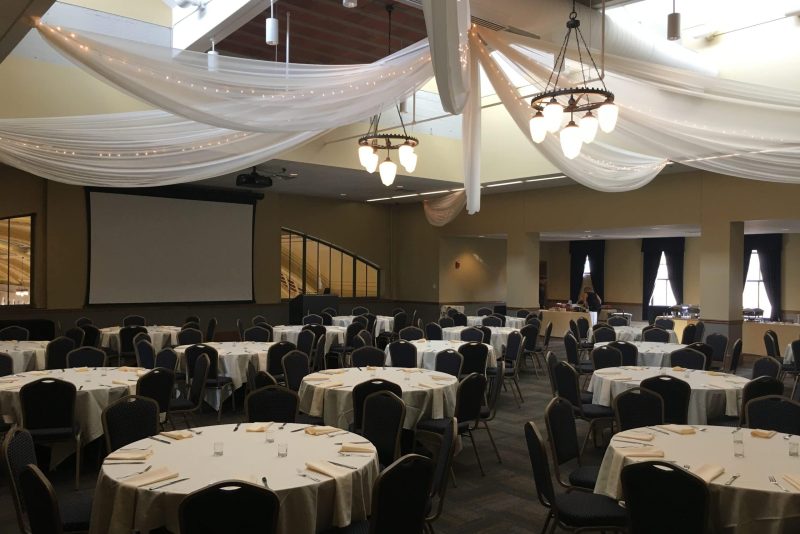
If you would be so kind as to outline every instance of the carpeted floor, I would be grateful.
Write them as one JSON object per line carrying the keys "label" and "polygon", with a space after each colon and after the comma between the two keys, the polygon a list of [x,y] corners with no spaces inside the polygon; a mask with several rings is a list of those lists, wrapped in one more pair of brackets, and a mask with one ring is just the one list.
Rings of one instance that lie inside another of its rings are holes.
{"label": "carpeted floor", "polygon": [[[524,403],[518,408],[510,391],[502,392],[499,399],[497,417],[490,425],[502,458],[502,464],[498,463],[486,432],[476,432],[477,445],[487,476],[481,476],[472,448],[466,439],[463,451],[455,458],[454,465],[457,487],[449,486],[443,516],[434,525],[439,534],[457,534],[468,532],[508,534],[538,532],[546,516],[546,509],[537,501],[523,430],[524,422],[533,420],[544,434],[543,411],[551,396],[549,383],[546,377],[537,377],[531,372],[523,371],[520,379]],[[4,472],[0,487],[0,533],[20,533]],[[93,488],[97,475],[98,453],[94,444],[85,449],[82,479],[82,488]],[[72,491],[74,464],[68,461],[49,474],[58,492]],[[590,444],[584,456],[584,463],[600,463],[604,452]],[[196,418],[196,426],[216,424],[216,414],[209,410]],[[228,403],[223,416],[223,424],[243,420],[243,413],[232,414]],[[587,425],[578,422],[579,439],[584,439]],[[740,368],[739,373],[748,377],[750,369]],[[554,340],[557,355],[561,346],[560,340]]]}

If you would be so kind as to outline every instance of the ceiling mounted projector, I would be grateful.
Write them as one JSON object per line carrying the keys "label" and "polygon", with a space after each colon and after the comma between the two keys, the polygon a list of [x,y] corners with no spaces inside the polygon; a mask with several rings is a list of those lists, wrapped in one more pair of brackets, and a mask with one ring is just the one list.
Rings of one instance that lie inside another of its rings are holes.
{"label": "ceiling mounted projector", "polygon": [[236,179],[236,186],[247,187],[264,188],[271,187],[273,183],[272,177],[260,174],[257,172],[256,167],[253,167],[251,172],[246,174],[239,174]]}

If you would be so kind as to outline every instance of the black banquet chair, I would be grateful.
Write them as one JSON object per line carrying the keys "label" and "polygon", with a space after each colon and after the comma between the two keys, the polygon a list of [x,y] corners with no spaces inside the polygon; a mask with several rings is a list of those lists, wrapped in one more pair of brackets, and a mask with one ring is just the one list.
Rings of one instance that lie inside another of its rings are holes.
{"label": "black banquet chair", "polygon": [[[571,403],[566,399],[557,396],[550,401],[545,410],[545,421],[552,455],[556,481],[562,486],[568,489],[579,488],[590,491],[594,489],[599,472],[599,466],[583,466],[581,458],[575,418]],[[561,466],[572,461],[576,461],[578,467],[567,474],[567,482],[563,478],[561,472]]]}
{"label": "black banquet chair", "polygon": [[256,342],[267,342],[271,341],[270,331],[262,326],[253,326],[246,329],[243,334],[243,341]]}
{"label": "black banquet chair", "polygon": [[384,391],[389,391],[402,399],[402,389],[400,385],[390,381],[376,378],[359,383],[353,387],[352,401],[353,405],[353,422],[350,429],[360,434],[363,428],[363,414],[364,402],[367,397],[375,392]]}
{"label": "black banquet chair", "polygon": [[675,424],[684,425],[688,424],[688,414],[691,391],[691,386],[686,382],[676,377],[669,375],[658,375],[641,381],[640,388],[659,394],[664,402],[664,422],[668,424]]}
{"label": "black banquet chair", "polygon": [[287,388],[293,391],[298,391],[304,377],[310,373],[310,368],[309,357],[303,352],[299,350],[293,350],[283,356],[281,363],[285,382]]}
{"label": "black banquet chair", "polygon": [[160,411],[158,403],[152,399],[143,396],[129,395],[111,404],[104,409],[101,416],[107,450],[109,453],[139,440],[158,434],[159,428],[159,415]]}
{"label": "black banquet chair", "polygon": [[203,343],[203,332],[198,328],[190,327],[181,329],[177,334],[177,342],[179,346],[187,345],[191,345]]}
{"label": "black banquet chair", "polygon": [[173,399],[170,402],[168,416],[172,422],[172,415],[182,415],[187,427],[191,427],[188,417],[201,409],[204,398],[207,380],[209,373],[210,361],[208,355],[202,354],[195,360],[188,396],[189,397]]}
{"label": "black banquet chair", "polygon": [[274,492],[261,486],[236,480],[229,480],[216,483],[189,494],[180,502],[178,513],[181,534],[204,534],[221,533],[242,534],[249,533],[270,534],[276,533],[280,506],[280,500]]}
{"label": "black banquet chair", "polygon": [[134,345],[134,349],[136,356],[137,367],[147,369],[151,369],[155,367],[155,361],[156,357],[155,350],[152,344],[145,339],[138,339]]}
{"label": "black banquet chair", "polygon": [[101,331],[95,326],[91,324],[87,324],[79,327],[84,333],[83,342],[83,346],[94,347],[99,347],[101,335]]}
{"label": "black banquet chair", "polygon": [[45,360],[45,366],[47,370],[58,369],[64,369],[67,365],[67,354],[75,348],[74,341],[66,337],[62,336],[56,338],[48,343],[46,347]]}
{"label": "black banquet chair", "polygon": [[357,349],[352,352],[351,357],[352,365],[355,367],[378,366],[384,366],[386,357],[385,352],[375,347],[365,346]]}
{"label": "black banquet chair", "polygon": [[26,328],[14,325],[0,329],[0,341],[26,341],[29,339],[30,335],[29,331]]}
{"label": "black banquet chair", "polygon": [[800,435],[800,403],[779,395],[767,395],[749,401],[745,407],[745,421],[748,428],[768,430],[794,435]]}
{"label": "black banquet chair", "polygon": [[640,387],[636,387],[624,391],[616,396],[612,402],[617,431],[623,431],[641,427],[659,425],[664,424],[664,402],[659,394]]}
{"label": "black banquet chair", "polygon": [[434,367],[436,371],[449,374],[456,377],[460,377],[462,370],[464,358],[462,354],[452,349],[447,349],[437,353],[435,359],[435,363]]}
{"label": "black banquet chair", "polygon": [[245,399],[245,410],[247,422],[266,422],[295,423],[299,407],[299,398],[297,393],[281,386],[267,386],[249,393]]}
{"label": "black banquet chair", "polygon": [[594,435],[598,425],[610,425],[613,420],[613,410],[609,407],[597,404],[585,403],[581,394],[578,382],[579,374],[571,364],[562,361],[557,363],[553,369],[554,381],[558,395],[569,401],[572,405],[576,418],[589,423],[589,428],[584,443],[581,448],[582,452],[590,436]]}
{"label": "black banquet chair", "polygon": [[29,464],[20,471],[18,479],[19,493],[27,509],[28,525],[30,534],[61,534],[64,530],[58,498],[51,483],[36,465]]}
{"label": "black banquet chair", "polygon": [[638,359],[638,349],[636,345],[627,341],[613,341],[607,345],[620,351],[622,358],[622,366],[636,366]]}
{"label": "black banquet chair", "polygon": [[642,341],[649,342],[668,343],[670,339],[669,333],[665,330],[656,326],[651,328],[643,329],[642,334]]}
{"label": "black banquet chair", "polygon": [[129,315],[124,317],[122,323],[122,327],[133,326],[146,326],[146,321],[144,317],[137,315]]}
{"label": "black banquet chair", "polygon": [[388,344],[392,367],[414,368],[418,367],[417,356],[417,348],[414,344],[404,340],[399,340]]}
{"label": "black banquet chair", "polygon": [[0,377],[7,376],[13,374],[13,370],[14,362],[13,358],[7,353],[0,352]]}
{"label": "black banquet chair", "polygon": [[91,347],[79,347],[71,351],[67,354],[66,363],[66,368],[89,367],[107,367],[107,356],[105,352],[97,348]]}
{"label": "black banquet chair", "polygon": [[167,414],[175,383],[175,373],[173,369],[163,368],[158,367],[149,371],[137,379],[136,395],[152,399],[158,404],[159,410],[159,414]]}
{"label": "black banquet chair", "polygon": [[364,400],[363,406],[362,435],[375,446],[381,466],[386,466],[396,460],[400,452],[400,442],[406,410],[405,404],[399,396],[389,391],[378,391],[368,395]]}
{"label": "black banquet chair", "polygon": [[461,372],[462,376],[468,375],[474,373],[485,375],[488,361],[488,346],[479,342],[469,342],[463,344],[458,348],[458,352],[463,356],[463,363]]}
{"label": "black banquet chair", "polygon": [[426,339],[431,340],[442,340],[443,338],[442,327],[438,323],[430,322],[425,327],[425,335]]}
{"label": "black banquet chair", "polygon": [[461,341],[470,342],[483,342],[484,335],[482,331],[475,327],[469,327],[462,330],[459,335]]}
{"label": "black banquet chair", "polygon": [[83,346],[85,334],[84,330],[78,327],[71,327],[66,330],[63,335],[73,340],[75,347],[79,347]]}
{"label": "black banquet chair", "polygon": [[758,359],[753,365],[752,378],[758,378],[763,376],[767,376],[773,378],[778,378],[781,370],[780,362],[774,358],[767,356]]}
{"label": "black banquet chair", "polygon": [[425,338],[425,334],[423,330],[415,326],[408,326],[399,331],[398,335],[401,340],[409,341],[413,341]]}
{"label": "black banquet chair", "polygon": [[705,369],[706,359],[705,355],[700,352],[690,348],[683,348],[671,352],[669,356],[670,360],[670,366],[675,367],[677,366],[689,369],[700,370]]}

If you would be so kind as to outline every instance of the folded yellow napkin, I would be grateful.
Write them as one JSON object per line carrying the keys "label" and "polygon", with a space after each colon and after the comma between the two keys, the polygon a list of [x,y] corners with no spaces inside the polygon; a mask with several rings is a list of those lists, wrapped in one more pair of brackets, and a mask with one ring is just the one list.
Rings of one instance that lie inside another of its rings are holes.
{"label": "folded yellow napkin", "polygon": [[138,367],[135,367],[123,366],[118,368],[118,371],[125,372],[133,372],[138,371]]}
{"label": "folded yellow napkin", "polygon": [[348,477],[350,471],[340,467],[333,465],[326,461],[310,461],[305,464],[307,469],[330,477],[336,479]]}
{"label": "folded yellow napkin", "polygon": [[129,386],[136,384],[136,380],[128,380],[114,379],[113,381],[112,379],[112,384],[122,385]]}
{"label": "folded yellow napkin", "polygon": [[440,376],[436,375],[438,376],[434,376],[430,377],[434,380],[443,381],[449,381],[456,378],[453,376]]}
{"label": "folded yellow napkin", "polygon": [[712,376],[726,376],[726,373],[715,371],[706,371],[706,374]]}
{"label": "folded yellow napkin", "polygon": [[252,424],[246,427],[246,432],[266,432],[267,430],[272,424],[270,421],[266,423],[260,423]]}
{"label": "folded yellow napkin", "polygon": [[784,480],[793,486],[797,489],[800,490],[800,476],[796,475],[784,474],[783,477]]}
{"label": "folded yellow napkin", "polygon": [[421,372],[421,370],[417,368],[400,368],[401,371],[407,373],[414,373]]}
{"label": "folded yellow napkin", "polygon": [[48,370],[41,370],[37,371],[32,371],[28,374],[37,376],[46,375],[50,373],[50,371]]}
{"label": "folded yellow napkin", "polygon": [[704,464],[690,471],[707,483],[709,483],[724,473],[725,471],[724,467],[718,465],[712,464]]}
{"label": "folded yellow napkin", "polygon": [[438,386],[434,384],[427,382],[418,382],[418,384],[416,385],[423,387],[433,389],[437,388]]}
{"label": "folded yellow napkin", "polygon": [[689,435],[697,433],[694,428],[690,426],[679,425],[675,424],[668,424],[664,425],[659,425],[659,427],[665,430],[681,435]]}
{"label": "folded yellow napkin", "polygon": [[345,369],[328,369],[319,371],[320,373],[332,375],[337,374],[341,374],[347,372],[347,370]]}
{"label": "folded yellow napkin", "polygon": [[149,370],[139,370],[136,372],[137,376],[138,377],[139,377],[143,376],[149,372]]}
{"label": "folded yellow napkin", "polygon": [[379,369],[379,367],[370,365],[369,365],[365,367],[367,368],[366,369],[371,371]]}
{"label": "folded yellow napkin", "polygon": [[621,381],[632,380],[632,376],[628,375],[621,375],[617,376],[615,375],[608,377],[612,380],[617,381]]}
{"label": "folded yellow napkin", "polygon": [[312,382],[328,380],[330,378],[327,376],[316,374],[312,374],[305,377],[304,376],[304,380]]}
{"label": "folded yellow napkin", "polygon": [[5,384],[12,383],[17,381],[17,378],[0,378],[0,384]]}
{"label": "folded yellow napkin", "polygon": [[600,370],[595,371],[596,374],[603,375],[616,375],[621,374],[621,371],[617,370],[600,369]]}
{"label": "folded yellow napkin", "polygon": [[149,450],[137,451],[130,451],[120,450],[110,453],[104,460],[145,460],[153,455],[153,451],[148,449]]}
{"label": "folded yellow napkin", "polygon": [[768,439],[772,438],[777,432],[771,430],[753,429],[751,432],[751,436],[754,437]]}
{"label": "folded yellow napkin", "polygon": [[194,434],[188,430],[176,430],[172,431],[164,431],[160,432],[160,435],[176,440],[180,440],[185,439],[192,438]]}
{"label": "folded yellow napkin", "polygon": [[177,471],[173,471],[166,467],[159,467],[138,475],[124,479],[120,481],[122,484],[137,487],[153,484],[175,478],[176,478],[180,475]]}
{"label": "folded yellow napkin", "polygon": [[370,444],[350,443],[343,443],[339,451],[344,453],[348,452],[365,453],[374,453],[376,450],[374,446]]}
{"label": "folded yellow napkin", "polygon": [[335,427],[329,426],[311,426],[313,427],[308,427],[303,431],[307,434],[315,436],[323,435],[331,433],[340,431],[341,429]]}
{"label": "folded yellow napkin", "polygon": [[73,368],[73,371],[76,372],[88,372],[90,368],[86,367],[76,367],[78,368]]}
{"label": "folded yellow napkin", "polygon": [[635,448],[617,449],[622,455],[628,458],[664,458],[664,453],[662,450],[649,447],[643,447],[641,448]]}
{"label": "folded yellow napkin", "polygon": [[21,388],[21,385],[16,384],[12,383],[8,383],[1,386],[0,385],[0,390],[5,391],[15,390]]}
{"label": "folded yellow napkin", "polygon": [[655,437],[651,434],[641,432],[629,431],[624,431],[626,432],[619,433],[614,436],[615,438],[626,439],[633,439],[643,441],[652,441]]}

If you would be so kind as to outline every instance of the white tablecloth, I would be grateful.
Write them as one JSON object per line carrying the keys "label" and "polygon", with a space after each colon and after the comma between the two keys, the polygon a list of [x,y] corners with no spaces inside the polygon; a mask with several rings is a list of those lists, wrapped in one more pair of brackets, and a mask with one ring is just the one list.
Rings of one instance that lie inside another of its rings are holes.
{"label": "white tablecloth", "polygon": [[[338,454],[342,442],[364,441],[363,437],[350,433],[333,436],[311,436],[302,431],[291,432],[305,425],[287,424],[283,430],[278,423],[271,425],[274,443],[266,443],[264,432],[247,432],[248,423],[243,423],[236,433],[232,424],[199,428],[202,433],[167,445],[147,439],[134,443],[128,447],[150,447],[154,454],[143,464],[121,465],[104,464],[98,479],[92,513],[90,532],[94,534],[127,534],[134,529],[145,532],[163,525],[173,532],[178,532],[178,508],[182,499],[189,493],[223,480],[237,479],[261,485],[261,478],[266,477],[270,489],[276,492],[280,500],[278,532],[284,534],[312,534],[366,518],[371,506],[371,491],[379,469],[376,454],[368,454],[343,457]],[[141,471],[150,464],[154,468],[167,467],[179,475],[173,479],[190,478],[158,490],[145,489],[166,483],[170,480],[139,488],[124,484],[124,476]],[[326,459],[353,466],[355,470],[340,469],[345,474],[339,486],[329,476],[305,470],[305,462],[310,461],[325,463]],[[282,459],[277,456],[277,443],[287,443],[288,455]],[[223,456],[212,456],[214,442],[223,442]],[[298,469],[317,478],[320,482],[299,476]]]}
{"label": "white tablecloth", "polygon": [[[637,365],[651,367],[668,367],[670,364],[670,354],[674,351],[686,347],[686,345],[669,343],[646,342],[638,341],[636,342],[630,342],[638,348],[638,354]],[[602,346],[608,344],[607,342],[595,343],[596,347]],[[588,359],[588,350],[585,357]]]}
{"label": "white tablecloth", "polygon": [[[378,315],[376,316],[375,331],[375,335],[377,335],[384,331],[389,332],[393,331],[394,321],[394,317]],[[334,316],[332,320],[333,326],[346,327],[350,325],[356,316],[352,315],[348,315],[344,316]],[[409,316],[408,321],[412,318]],[[410,323],[406,326],[411,326]]]}
{"label": "white tablecloth", "polygon": [[[525,318],[521,318],[510,316],[505,316],[506,321],[505,324],[506,327],[510,327],[519,330],[525,326]],[[467,316],[467,326],[478,326],[482,325],[482,320],[487,316]]]}
{"label": "white tablecloth", "polygon": [[[288,341],[297,344],[298,336],[304,325],[279,325],[273,327],[273,332],[275,337],[274,341]],[[326,326],[325,350],[326,354],[335,341],[343,345],[345,341],[346,327],[334,326]]]}
{"label": "white tablecloth", "polygon": [[[181,328],[176,326],[155,325],[145,326],[150,337],[155,350],[158,351],[166,347],[177,345],[177,335]],[[114,326],[101,329],[100,346],[105,348],[109,348],[115,351],[119,350],[119,336],[120,326]]]}
{"label": "white tablecloth", "polygon": [[43,370],[46,366],[45,358],[48,341],[0,341],[0,353],[5,353],[10,355],[13,361],[13,372],[18,373],[31,370]]}
{"label": "white tablecloth", "polygon": [[[692,435],[664,434],[648,429],[636,429],[653,435],[652,447],[664,451],[665,458],[641,458],[642,461],[659,460],[672,461],[679,466],[688,465],[690,470],[709,464],[723,467],[725,472],[709,483],[711,533],[786,534],[800,532],[800,492],[782,478],[785,473],[800,478],[800,458],[788,456],[789,443],[780,433],[769,439],[751,437],[749,429],[743,429],[745,458],[734,458],[732,446],[732,429],[728,427],[705,427],[706,431],[699,431]],[[622,467],[638,459],[624,457],[623,453],[634,450],[635,445],[613,441],[606,451],[594,491],[618,499],[622,498],[620,476]],[[791,492],[785,493],[768,481],[771,474]],[[731,486],[724,485],[734,473],[741,475]]]}
{"label": "white tablecloth", "polygon": [[691,390],[688,418],[689,424],[705,424],[709,418],[725,415],[738,417],[743,387],[748,382],[747,378],[726,374],[713,374],[713,372],[699,371],[678,372],[656,367],[615,367],[598,370],[592,376],[588,390],[593,393],[593,403],[611,407],[614,397],[624,391],[638,386],[643,379],[663,374],[676,377],[689,383]]}
{"label": "white tablecloth", "polygon": [[[494,350],[495,354],[502,355],[503,351],[503,347],[507,344],[508,335],[512,332],[517,331],[517,329],[509,327],[489,327],[491,331],[490,343]],[[470,327],[455,326],[453,327],[446,327],[442,329],[444,341],[445,340],[461,341],[461,333],[464,329]]]}
{"label": "white tablecloth", "polygon": [[[465,342],[453,340],[418,340],[413,342],[417,349],[417,367],[433,370],[435,369],[435,358],[438,353],[444,350],[451,349],[458,351],[458,348]],[[487,367],[496,367],[496,354],[492,346],[487,344],[488,352]],[[386,362],[387,366],[391,366],[392,364],[389,346],[387,344],[386,353],[387,358]]]}
{"label": "white tablecloth", "polygon": [[[640,328],[633,326],[614,326],[613,328],[616,334],[616,339],[619,341],[627,341],[631,342],[636,341],[641,341],[642,337],[642,332]],[[667,330],[669,337],[669,343],[677,344],[679,341],[676,334],[673,330]]]}
{"label": "white tablecloth", "polygon": [[[44,378],[55,378],[73,383],[77,387],[75,409],[76,419],[82,429],[82,443],[88,443],[103,435],[101,416],[104,407],[127,395],[135,393],[138,371],[145,371],[132,368],[128,371],[121,371],[116,368],[98,368],[85,371],[74,369],[27,372],[4,378],[0,386],[0,413],[9,417],[14,421],[22,425],[22,417],[19,390],[25,384]],[[71,444],[57,444],[53,449],[52,463],[57,464],[75,451]]]}
{"label": "white tablecloth", "polygon": [[[401,368],[386,367],[374,370],[350,368],[339,374],[330,374],[330,380],[321,382],[304,379],[299,390],[300,402],[300,410],[313,416],[322,416],[327,425],[345,428],[353,421],[352,389],[355,385],[373,379],[381,379],[391,381],[401,386],[403,394],[402,398],[406,405],[406,413],[405,428],[412,428],[420,418],[430,418],[437,419],[454,415],[457,386],[457,381],[455,377],[427,370],[413,370],[416,372],[406,372]],[[325,387],[331,383],[341,383],[342,387]],[[434,376],[444,377],[443,381],[434,379]]]}

